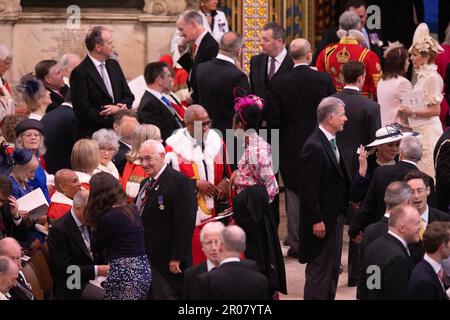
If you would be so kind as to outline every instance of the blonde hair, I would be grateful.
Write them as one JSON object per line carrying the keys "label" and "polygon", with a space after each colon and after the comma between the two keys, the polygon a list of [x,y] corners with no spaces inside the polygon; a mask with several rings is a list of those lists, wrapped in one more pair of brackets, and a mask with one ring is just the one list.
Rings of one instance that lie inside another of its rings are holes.
{"label": "blonde hair", "polygon": [[82,139],[77,141],[73,147],[71,155],[71,165],[73,170],[82,172],[90,174],[98,167],[99,161],[99,150],[98,146],[96,142],[90,139]]}
{"label": "blonde hair", "polygon": [[161,140],[161,134],[160,130],[157,126],[150,124],[144,124],[138,126],[134,131],[132,141],[132,146],[130,152],[126,156],[127,160],[131,162],[135,161],[137,159],[142,143],[146,141],[151,139],[156,140]]}
{"label": "blonde hair", "polygon": [[14,176],[19,182],[23,183],[27,178],[27,172],[30,168],[34,166],[36,171],[39,166],[39,162],[36,156],[33,155],[29,162],[28,162],[24,164],[15,164],[12,170],[12,172]]}
{"label": "blonde hair", "polygon": [[35,155],[39,157],[40,156],[44,155],[46,153],[46,149],[44,141],[45,139],[44,135],[38,130],[30,128],[30,129],[24,131],[20,133],[16,140],[15,144],[16,148],[20,148],[27,149],[24,145],[22,136],[28,131],[31,130],[35,130],[39,132],[40,138],[40,146],[39,146]]}

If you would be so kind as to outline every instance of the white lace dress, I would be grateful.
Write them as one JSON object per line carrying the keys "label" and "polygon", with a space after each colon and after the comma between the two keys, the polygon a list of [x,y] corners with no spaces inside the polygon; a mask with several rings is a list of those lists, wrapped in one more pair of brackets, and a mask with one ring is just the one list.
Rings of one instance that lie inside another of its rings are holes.
{"label": "white lace dress", "polygon": [[[419,169],[434,178],[435,176],[435,171],[433,159],[433,152],[438,139],[442,135],[443,131],[439,116],[434,116],[427,119],[427,121],[418,127],[412,127],[412,129],[420,134],[420,137],[423,144],[423,155],[422,159],[418,164]],[[416,83],[414,86],[414,90],[423,90],[425,99],[426,106],[437,104],[439,105],[443,99],[442,91],[443,89],[443,81],[441,77],[437,72],[437,66],[434,64],[426,64],[416,70],[418,78]]]}

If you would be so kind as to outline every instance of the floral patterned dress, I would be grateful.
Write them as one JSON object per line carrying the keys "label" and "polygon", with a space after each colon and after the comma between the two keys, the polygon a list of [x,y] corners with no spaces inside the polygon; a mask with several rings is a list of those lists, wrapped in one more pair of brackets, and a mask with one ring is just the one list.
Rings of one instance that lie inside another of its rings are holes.
{"label": "floral patterned dress", "polygon": [[271,146],[255,132],[245,138],[245,148],[244,153],[238,164],[238,172],[235,180],[235,184],[237,188],[237,193],[240,193],[244,189],[250,186],[259,185],[265,186],[269,197],[269,203],[271,203],[279,192],[278,185],[273,170],[271,152]]}

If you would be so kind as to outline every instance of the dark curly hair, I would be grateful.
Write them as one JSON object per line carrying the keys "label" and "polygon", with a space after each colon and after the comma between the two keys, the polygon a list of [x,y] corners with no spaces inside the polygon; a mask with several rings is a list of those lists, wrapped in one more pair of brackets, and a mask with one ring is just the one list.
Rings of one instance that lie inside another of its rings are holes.
{"label": "dark curly hair", "polygon": [[129,202],[126,194],[123,190],[118,180],[110,174],[105,172],[99,172],[90,178],[90,185],[89,196],[85,210],[86,221],[89,226],[96,227],[104,214],[114,207],[122,210],[123,214],[127,216],[129,219],[137,224],[138,222],[134,213],[137,209],[135,205]]}

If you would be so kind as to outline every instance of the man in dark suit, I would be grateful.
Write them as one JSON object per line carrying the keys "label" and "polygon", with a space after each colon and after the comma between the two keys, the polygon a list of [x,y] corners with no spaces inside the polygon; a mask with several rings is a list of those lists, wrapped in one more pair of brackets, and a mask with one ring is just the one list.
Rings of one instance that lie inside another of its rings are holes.
{"label": "man in dark suit", "polygon": [[[390,166],[383,166],[377,167],[373,175],[366,197],[358,211],[358,213],[349,228],[349,234],[351,238],[355,238],[365,227],[372,223],[379,221],[385,212],[384,193],[387,186],[394,181],[402,181],[407,174],[412,171],[417,170],[417,164],[422,157],[423,152],[422,144],[419,138],[414,136],[405,136],[400,143],[400,160],[396,165]],[[434,187],[432,178],[428,176],[431,193],[433,195]]]}
{"label": "man in dark suit", "polygon": [[420,240],[420,234],[421,222],[419,213],[413,206],[398,206],[392,209],[389,218],[389,230],[387,234],[371,243],[364,252],[363,263],[363,279],[360,281],[358,291],[362,300],[397,300],[406,299],[406,291],[413,267],[407,244],[412,242],[416,242]]}
{"label": "man in dark suit", "polygon": [[71,168],[71,154],[73,146],[77,140],[77,120],[74,113],[72,104],[71,93],[69,89],[64,99],[64,103],[52,111],[46,114],[41,120],[44,130],[45,143],[47,150],[44,156],[47,173],[54,174],[59,170],[65,168]]}
{"label": "man in dark suit", "polygon": [[19,241],[27,241],[28,231],[29,227],[27,222],[22,218],[19,212],[17,202],[15,198],[11,196],[12,184],[6,176],[0,176],[0,239],[4,237],[12,237]]}
{"label": "man in dark suit", "polygon": [[[270,22],[265,25],[261,33],[261,38],[260,42],[262,50],[262,53],[251,57],[250,64],[250,82],[253,93],[267,101],[269,97],[269,82],[279,76],[289,73],[294,68],[294,63],[291,57],[286,50],[286,31],[282,26],[274,22]],[[267,104],[266,107],[271,109],[271,105]],[[267,121],[268,120],[265,116],[263,120]]]}
{"label": "man in dark suit", "polygon": [[50,92],[50,96],[52,103],[47,107],[46,111],[47,113],[55,109],[65,101],[64,99],[67,92],[69,88],[64,82],[63,73],[57,61],[53,60],[41,60],[35,67],[35,74],[37,78],[42,81],[46,89],[46,90]]}
{"label": "man in dark suit", "polygon": [[[375,139],[375,133],[381,127],[380,107],[377,103],[361,94],[361,92],[365,79],[366,73],[364,64],[359,61],[349,61],[343,65],[343,73],[345,85],[342,91],[332,96],[334,96],[345,102],[345,110],[348,120],[343,131],[336,134],[337,143],[348,172],[353,176],[357,169],[355,165],[357,162],[355,161],[356,151],[360,145],[366,145]],[[348,253],[348,284],[351,286],[356,284],[359,275],[357,245],[350,241]],[[350,206],[347,213],[346,224],[350,224],[354,218],[357,210]]]}
{"label": "man in dark suit", "polygon": [[[428,224],[437,221],[450,221],[450,214],[436,209],[428,205],[427,200],[430,194],[430,183],[426,174],[419,171],[412,171],[405,176],[404,180],[410,187],[412,191],[411,205],[415,207],[419,212],[421,216],[422,225],[421,234],[421,240],[425,230],[427,229]],[[410,245],[411,256],[415,264],[422,259],[425,252],[422,241]]]}
{"label": "man in dark suit", "polygon": [[365,228],[362,239],[362,243],[360,252],[361,256],[363,256],[365,249],[375,240],[383,236],[387,233],[388,229],[388,221],[391,210],[395,207],[399,205],[406,205],[410,203],[411,198],[412,194],[411,189],[407,183],[402,181],[394,181],[389,184],[386,189],[385,193],[384,198],[386,209],[385,213],[381,220],[370,225]]}
{"label": "man in dark suit", "polygon": [[[84,220],[84,210],[89,194],[87,191],[78,191],[73,198],[73,208],[62,217],[53,223],[48,235],[49,257],[50,259],[49,264],[53,282],[53,296],[58,300],[79,300],[83,290],[90,280],[94,280],[98,276],[107,276],[109,265],[99,265],[100,259],[93,256],[90,247],[90,236]],[[80,288],[71,288],[67,285],[71,284],[70,277],[73,273],[71,273],[69,267],[74,265],[79,267],[80,277]]]}
{"label": "man in dark suit", "polygon": [[243,39],[237,32],[227,32],[223,36],[220,42],[220,51],[216,58],[197,66],[196,80],[194,84],[194,93],[192,97],[195,103],[202,105],[207,111],[212,121],[212,128],[220,130],[224,139],[226,136],[226,129],[232,129],[232,119],[235,112],[233,108],[235,96],[236,89],[242,89],[246,94],[250,93],[250,88],[247,76],[235,65],[235,61],[240,57],[242,51]]}
{"label": "man in dark suit", "polygon": [[270,300],[268,283],[266,277],[260,273],[250,268],[240,260],[241,254],[245,251],[246,241],[245,233],[238,225],[233,225],[225,228],[221,231],[220,236],[219,254],[220,266],[208,272],[198,275],[194,281],[191,293],[191,298],[195,300]]}
{"label": "man in dark suit", "polygon": [[0,256],[5,256],[11,259],[17,267],[19,271],[16,284],[9,290],[10,300],[35,300],[30,285],[25,278],[24,274],[22,272],[22,259],[21,261],[22,253],[22,249],[19,243],[15,239],[10,237],[6,237],[0,241]]}
{"label": "man in dark suit", "polygon": [[300,159],[300,177],[299,192],[300,204],[299,259],[300,263],[306,263],[304,298],[311,299],[332,300],[335,296],[339,274],[342,248],[343,221],[348,199],[348,186],[350,180],[337,147],[335,137],[336,133],[342,131],[346,120],[344,104],[342,100],[332,97],[326,97],[320,103],[317,110],[317,118],[319,125],[307,140],[301,152]]}
{"label": "man in dark suit", "polygon": [[195,266],[191,266],[184,272],[183,287],[183,300],[189,299],[193,284],[196,277],[200,274],[211,271],[214,268],[218,267],[220,262],[218,252],[220,240],[220,232],[226,227],[220,222],[210,222],[205,224],[200,233],[200,240],[203,252],[204,252],[207,259],[206,261]]}
{"label": "man in dark suit", "polygon": [[217,55],[219,48],[217,41],[213,37],[203,26],[202,16],[198,12],[189,10],[182,13],[177,20],[176,25],[180,33],[184,40],[179,46],[180,58],[177,62],[189,73],[188,82],[187,82],[189,90],[191,90],[196,78],[196,69],[198,64],[211,60]]}
{"label": "man in dark suit", "polygon": [[191,266],[192,262],[191,250],[193,233],[196,219],[197,207],[196,196],[193,181],[165,164],[165,151],[162,144],[153,140],[148,140],[142,144],[139,153],[139,159],[145,171],[150,177],[143,181],[137,198],[137,205],[140,210],[144,228],[146,248],[149,257],[152,270],[152,284],[151,295],[154,300],[171,300],[180,299],[182,295],[183,273],[185,269]]}
{"label": "man in dark suit", "polygon": [[124,168],[126,164],[126,154],[130,152],[133,138],[134,130],[139,126],[138,115],[134,111],[126,109],[118,111],[114,116],[113,128],[119,137],[119,148],[112,161],[113,161],[121,177],[123,174]]}
{"label": "man in dark suit", "polygon": [[161,136],[164,141],[169,137],[170,137],[175,130],[183,127],[183,123],[167,97],[163,95],[171,93],[173,86],[173,76],[167,65],[162,62],[154,62],[149,64],[145,67],[144,76],[147,86],[147,88],[140,102],[137,112],[140,122],[144,124],[152,124],[157,126],[161,132]]}
{"label": "man in dark suit", "polygon": [[427,228],[423,236],[423,243],[426,252],[423,259],[416,265],[412,273],[411,278],[408,284],[407,291],[408,298],[415,300],[448,300],[450,295],[450,289],[446,291],[444,285],[444,272],[441,265],[443,260],[450,256],[450,226],[448,223],[436,222],[432,222]]}
{"label": "man in dark suit", "polygon": [[354,163],[354,159],[357,149],[361,145],[366,145],[375,139],[376,132],[381,126],[380,108],[379,104],[364,96],[360,93],[365,80],[366,73],[364,64],[358,61],[349,61],[343,65],[343,73],[345,85],[343,91],[335,94],[333,96],[342,100],[345,104],[345,110],[348,120],[343,131],[336,134],[338,148],[342,153],[343,158],[347,167],[352,174],[355,172]]}
{"label": "man in dark suit", "polygon": [[80,138],[91,137],[94,132],[102,128],[112,128],[114,114],[121,109],[130,108],[134,100],[134,96],[130,90],[122,70],[119,64],[115,59],[111,59],[114,47],[112,43],[112,37],[110,31],[101,26],[96,26],[89,30],[86,36],[85,41],[86,47],[89,52],[85,59],[72,71],[70,79],[70,84],[75,115],[78,121],[78,135]]}
{"label": "man in dark suit", "polygon": [[[441,210],[446,212],[450,212],[450,129],[446,129],[437,142],[434,151],[434,162],[436,165],[436,186],[437,204],[437,208]],[[447,78],[450,78],[450,63],[447,69]],[[448,85],[450,86],[450,82]]]}
{"label": "man in dark suit", "polygon": [[280,167],[286,192],[287,206],[287,219],[288,233],[287,240],[290,246],[288,256],[298,256],[299,227],[298,223],[299,201],[298,194],[299,182],[299,169],[298,158],[306,140],[313,132],[317,124],[317,118],[316,113],[319,102],[324,98],[336,92],[329,74],[315,71],[308,66],[311,60],[311,46],[307,40],[299,38],[291,41],[289,54],[295,65],[291,72],[277,76],[269,85],[269,111],[268,126],[272,129],[280,129]]}

